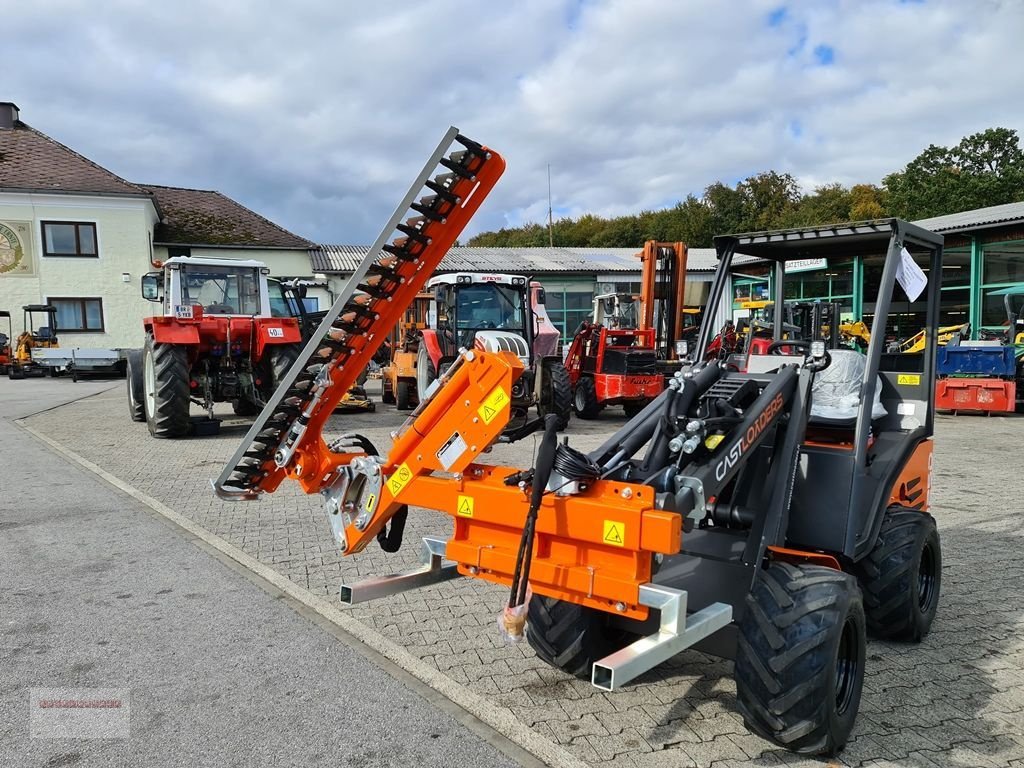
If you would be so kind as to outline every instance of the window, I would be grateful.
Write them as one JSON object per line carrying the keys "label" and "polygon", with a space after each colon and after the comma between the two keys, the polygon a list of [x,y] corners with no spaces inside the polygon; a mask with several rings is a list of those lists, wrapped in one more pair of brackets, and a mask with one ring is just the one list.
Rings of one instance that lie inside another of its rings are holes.
{"label": "window", "polygon": [[51,222],[43,221],[42,225],[43,245],[44,256],[98,257],[96,234],[96,225],[92,223],[66,222]]}
{"label": "window", "polygon": [[56,322],[58,332],[72,331],[85,332],[104,332],[102,302],[101,298],[50,298],[48,302],[57,309]]}

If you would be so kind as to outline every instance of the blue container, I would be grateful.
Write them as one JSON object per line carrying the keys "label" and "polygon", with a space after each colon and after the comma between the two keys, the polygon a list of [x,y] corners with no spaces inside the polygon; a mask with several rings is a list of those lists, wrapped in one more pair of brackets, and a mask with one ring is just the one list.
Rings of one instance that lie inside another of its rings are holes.
{"label": "blue container", "polygon": [[1015,348],[1005,346],[983,347],[961,346],[942,346],[937,349],[936,369],[939,376],[968,375],[991,377],[1014,377],[1016,373]]}

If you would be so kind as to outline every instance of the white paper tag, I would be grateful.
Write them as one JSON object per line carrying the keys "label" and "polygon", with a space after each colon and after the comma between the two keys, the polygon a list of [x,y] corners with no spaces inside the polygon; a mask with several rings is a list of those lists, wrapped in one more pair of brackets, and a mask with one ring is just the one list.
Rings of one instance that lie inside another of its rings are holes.
{"label": "white paper tag", "polygon": [[905,246],[901,251],[901,256],[896,273],[896,279],[903,288],[907,296],[911,302],[916,301],[927,285],[927,276],[917,264]]}
{"label": "white paper tag", "polygon": [[440,462],[446,471],[450,469],[462,456],[466,451],[468,446],[465,441],[459,433],[455,432],[441,447],[436,454]]}
{"label": "white paper tag", "polygon": [[897,411],[899,415],[910,416],[914,415],[916,409],[914,403],[899,403],[897,406]]}

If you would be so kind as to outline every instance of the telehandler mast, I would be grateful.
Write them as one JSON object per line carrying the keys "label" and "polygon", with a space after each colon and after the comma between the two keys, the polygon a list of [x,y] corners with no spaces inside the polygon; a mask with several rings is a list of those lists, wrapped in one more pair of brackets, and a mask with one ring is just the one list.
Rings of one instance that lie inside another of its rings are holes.
{"label": "telehandler mast", "polygon": [[[399,547],[408,506],[439,509],[455,519],[451,540],[426,539],[422,569],[341,587],[342,600],[354,603],[462,575],[507,585],[511,594],[502,615],[508,635],[516,636],[526,612],[526,637],[544,661],[612,691],[689,646],[735,659],[738,706],[749,728],[795,752],[833,755],[845,745],[856,717],[864,675],[866,634],[917,642],[928,632],[938,603],[941,553],[934,520],[927,514],[934,404],[935,343],[918,355],[885,354],[882,334],[874,335],[865,356],[853,350],[825,350],[818,317],[811,324],[817,339],[782,339],[786,260],[873,252],[884,263],[874,322],[885,324],[902,253],[927,261],[932,276],[940,275],[942,237],[897,219],[715,238],[720,262],[708,305],[721,301],[736,252],[770,259],[776,271],[775,340],[742,374],[703,356],[713,331],[705,321],[696,348],[666,390],[598,448],[586,455],[557,440],[557,416],[547,415],[535,465],[526,469],[477,463],[482,453],[501,437],[510,415],[510,392],[525,367],[514,339],[496,331],[463,351],[412,412],[385,456],[361,435],[344,434],[328,442],[322,431],[329,414],[498,179],[505,165],[500,155],[450,129],[374,246],[213,486],[223,499],[256,500],[290,476],[308,493],[321,494],[334,538],[343,554],[357,553],[375,538],[387,552]],[[938,282],[928,284],[928,333],[937,327]],[[453,141],[465,148],[445,156]],[[422,186],[430,193],[413,203]],[[446,171],[430,179],[438,163]]]}

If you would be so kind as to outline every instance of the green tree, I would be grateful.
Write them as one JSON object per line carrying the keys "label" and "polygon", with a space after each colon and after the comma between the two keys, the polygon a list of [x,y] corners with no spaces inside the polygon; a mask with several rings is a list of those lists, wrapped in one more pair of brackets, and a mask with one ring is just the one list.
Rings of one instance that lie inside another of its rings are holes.
{"label": "green tree", "polygon": [[883,181],[888,197],[889,210],[895,215],[911,219],[923,218],[1017,201],[1024,198],[1024,154],[1015,129],[992,128],[963,138],[957,146],[950,148],[930,145],[901,171],[889,174]]}
{"label": "green tree", "polygon": [[752,230],[766,230],[784,228],[792,218],[801,199],[799,187],[795,179],[788,173],[781,174],[774,171],[766,171],[747,178],[736,186],[742,200],[745,228]]}

